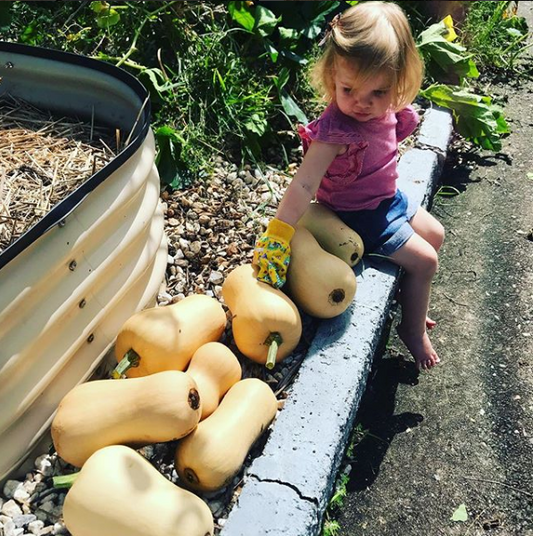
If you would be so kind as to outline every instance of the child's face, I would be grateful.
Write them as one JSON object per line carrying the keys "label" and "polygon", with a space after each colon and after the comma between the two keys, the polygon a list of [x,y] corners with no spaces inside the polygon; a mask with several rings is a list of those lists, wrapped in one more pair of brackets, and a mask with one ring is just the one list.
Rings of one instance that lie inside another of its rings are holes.
{"label": "child's face", "polygon": [[391,105],[392,99],[392,75],[386,72],[380,73],[363,83],[357,84],[353,67],[349,65],[345,59],[340,58],[336,61],[335,74],[334,78],[336,102],[341,112],[361,122],[365,122],[382,116],[387,112]]}

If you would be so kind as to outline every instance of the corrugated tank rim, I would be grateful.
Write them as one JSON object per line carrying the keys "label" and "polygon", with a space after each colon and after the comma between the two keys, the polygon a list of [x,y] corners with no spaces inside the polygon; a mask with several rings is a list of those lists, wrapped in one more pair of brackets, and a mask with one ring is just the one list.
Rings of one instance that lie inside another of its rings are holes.
{"label": "corrugated tank rim", "polygon": [[131,123],[133,127],[129,136],[130,141],[115,158],[99,171],[93,175],[83,184],[50,210],[43,218],[3,251],[0,255],[0,270],[24,250],[50,229],[57,225],[81,203],[86,196],[129,159],[141,145],[147,136],[150,126],[150,117],[151,111],[148,91],[136,78],[124,70],[115,66],[101,61],[70,53],[42,48],[0,41],[0,53],[3,58],[8,58],[0,68],[8,69],[12,57],[12,64],[17,64],[19,59],[30,58],[34,61],[51,61],[78,68],[86,72],[94,72],[95,76],[102,75],[112,78],[115,84],[113,88],[128,94],[133,93],[138,101],[132,111]]}

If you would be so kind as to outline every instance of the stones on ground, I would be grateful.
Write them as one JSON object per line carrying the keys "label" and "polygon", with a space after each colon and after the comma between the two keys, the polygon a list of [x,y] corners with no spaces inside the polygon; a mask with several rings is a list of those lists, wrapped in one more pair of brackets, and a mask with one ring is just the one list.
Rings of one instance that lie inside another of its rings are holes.
{"label": "stones on ground", "polygon": [[[263,171],[246,167],[239,171],[235,165],[221,161],[216,163],[212,179],[208,182],[200,183],[186,190],[179,190],[172,193],[166,192],[162,194],[170,249],[167,270],[167,292],[175,296],[179,294],[205,293],[220,298],[220,287],[226,275],[235,267],[251,260],[255,238],[274,214],[283,192],[292,177],[269,169]],[[167,304],[168,300],[163,295],[160,304]],[[296,172],[293,166],[291,174]]]}

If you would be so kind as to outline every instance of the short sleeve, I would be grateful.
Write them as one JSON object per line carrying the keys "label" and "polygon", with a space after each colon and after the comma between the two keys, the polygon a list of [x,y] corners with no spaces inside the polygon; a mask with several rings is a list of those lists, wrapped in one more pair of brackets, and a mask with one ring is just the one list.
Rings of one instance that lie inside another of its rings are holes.
{"label": "short sleeve", "polygon": [[410,105],[396,113],[397,122],[396,129],[397,141],[399,142],[403,140],[413,133],[418,125],[420,120],[419,116],[412,106]]}

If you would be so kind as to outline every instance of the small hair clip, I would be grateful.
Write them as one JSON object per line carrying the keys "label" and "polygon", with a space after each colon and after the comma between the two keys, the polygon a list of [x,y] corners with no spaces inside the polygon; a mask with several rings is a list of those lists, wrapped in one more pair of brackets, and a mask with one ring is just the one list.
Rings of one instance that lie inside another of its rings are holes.
{"label": "small hair clip", "polygon": [[324,36],[318,44],[320,46],[322,46],[326,44],[329,39],[334,28],[335,28],[339,25],[340,21],[340,13],[339,13],[329,22]]}

